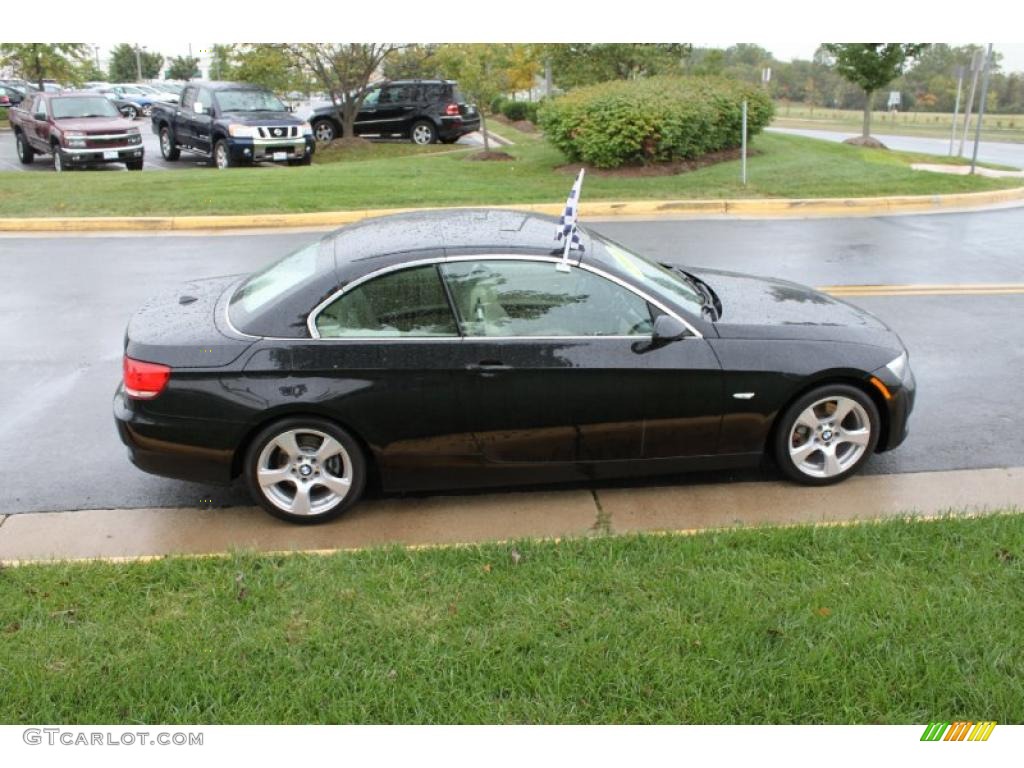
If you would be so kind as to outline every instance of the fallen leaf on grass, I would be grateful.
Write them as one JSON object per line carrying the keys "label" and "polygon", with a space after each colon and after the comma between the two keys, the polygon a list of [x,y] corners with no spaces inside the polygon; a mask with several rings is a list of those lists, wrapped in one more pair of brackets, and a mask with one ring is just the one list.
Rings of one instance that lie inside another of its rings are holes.
{"label": "fallen leaf on grass", "polygon": [[491,571],[491,566],[489,563],[484,565],[482,569],[484,573],[490,573]]}
{"label": "fallen leaf on grass", "polygon": [[830,616],[832,612],[829,608],[825,607],[821,607],[816,610],[816,612],[819,616],[826,617]]}

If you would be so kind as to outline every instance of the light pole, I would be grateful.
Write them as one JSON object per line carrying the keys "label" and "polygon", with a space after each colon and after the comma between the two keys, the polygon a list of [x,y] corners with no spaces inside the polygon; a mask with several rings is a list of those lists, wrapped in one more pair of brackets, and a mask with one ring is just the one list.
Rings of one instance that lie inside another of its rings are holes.
{"label": "light pole", "polygon": [[137,69],[137,74],[138,80],[140,83],[143,79],[141,57],[141,51],[145,49],[144,45],[140,47],[137,43],[135,49]]}
{"label": "light pole", "polygon": [[964,66],[958,66],[956,70],[958,79],[954,111],[953,115],[951,136],[950,140],[949,155],[953,157],[956,130],[959,112],[959,108],[964,74]]}

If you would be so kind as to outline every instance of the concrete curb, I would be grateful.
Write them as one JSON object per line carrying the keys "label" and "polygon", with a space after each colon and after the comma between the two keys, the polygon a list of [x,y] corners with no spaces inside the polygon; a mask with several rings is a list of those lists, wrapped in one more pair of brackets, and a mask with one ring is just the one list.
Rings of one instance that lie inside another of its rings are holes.
{"label": "concrete curb", "polygon": [[[580,215],[583,219],[626,217],[654,218],[680,216],[730,216],[756,218],[795,218],[873,216],[959,210],[978,210],[1015,202],[1024,202],[1024,187],[1001,190],[943,195],[854,198],[682,200],[648,200],[613,202],[596,201],[580,203]],[[216,216],[120,217],[0,218],[0,232],[70,232],[172,231],[239,229],[308,228],[339,226],[375,217],[429,208],[396,208],[289,214],[220,215]],[[487,207],[523,210],[560,216],[564,206],[559,203],[525,204],[489,206]]]}

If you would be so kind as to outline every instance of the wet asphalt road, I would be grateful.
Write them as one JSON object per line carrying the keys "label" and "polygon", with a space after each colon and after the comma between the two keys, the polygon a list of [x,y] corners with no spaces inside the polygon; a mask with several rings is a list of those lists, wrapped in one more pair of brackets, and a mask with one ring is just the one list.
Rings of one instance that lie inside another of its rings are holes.
{"label": "wet asphalt road", "polygon": [[[0,238],[0,267],[6,284],[0,298],[0,466],[5,467],[0,492],[0,513],[102,507],[197,506],[200,498],[213,498],[213,505],[249,503],[245,492],[147,476],[130,466],[113,426],[110,400],[119,377],[124,328],[130,314],[153,292],[192,278],[253,270],[319,235],[315,233],[267,233],[242,235]],[[812,285],[1024,282],[1024,208],[981,213],[805,221],[679,221],[599,223],[593,227],[629,245],[667,261],[784,277]],[[894,326],[909,347],[920,394],[906,445],[872,460],[867,471],[879,473],[1024,465],[1024,433],[1019,429],[1024,377],[1024,295],[934,296],[857,298],[853,300]],[[728,475],[749,480],[767,476],[759,470]]]}

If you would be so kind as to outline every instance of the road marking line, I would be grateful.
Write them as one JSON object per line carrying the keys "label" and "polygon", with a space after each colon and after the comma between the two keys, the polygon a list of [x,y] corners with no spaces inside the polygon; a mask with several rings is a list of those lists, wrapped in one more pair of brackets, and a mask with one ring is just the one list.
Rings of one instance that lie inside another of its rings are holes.
{"label": "road marking line", "polygon": [[991,295],[1011,295],[1024,294],[1024,284],[1015,283],[989,284],[943,284],[871,285],[846,285],[822,286],[817,289],[834,296],[914,296]]}

